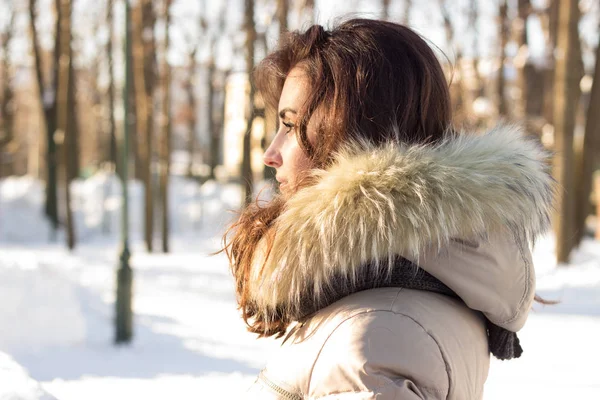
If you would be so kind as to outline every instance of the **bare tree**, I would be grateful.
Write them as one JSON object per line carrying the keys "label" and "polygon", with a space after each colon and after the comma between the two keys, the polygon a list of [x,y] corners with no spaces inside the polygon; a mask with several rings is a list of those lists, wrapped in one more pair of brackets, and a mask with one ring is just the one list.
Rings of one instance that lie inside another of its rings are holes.
{"label": "bare tree", "polygon": [[448,0],[439,0],[440,9],[443,18],[446,41],[449,48],[454,48],[455,52],[455,58],[453,71],[451,75],[450,92],[452,102],[453,112],[456,121],[464,121],[468,112],[465,113],[465,103],[463,97],[463,87],[464,83],[462,67],[462,50],[455,42],[455,28],[452,22],[449,11],[451,7],[448,3]]}
{"label": "bare tree", "polygon": [[72,83],[71,81],[73,77],[71,39],[71,17],[72,5],[70,0],[59,0],[59,13],[61,17],[59,50],[60,49],[58,82],[57,89],[57,124],[56,135],[59,146],[59,151],[62,155],[61,175],[64,186],[65,194],[65,201],[66,235],[68,248],[72,250],[75,245],[75,238],[71,207],[69,184],[69,178],[72,174],[68,144],[73,141],[68,136],[74,132],[68,127],[72,121],[69,117],[69,113],[73,111],[69,109],[69,99],[72,88]]}
{"label": "bare tree", "polygon": [[[210,40],[210,53],[208,61],[208,108],[207,106],[210,140],[209,149],[210,147],[210,178],[215,179],[215,173],[219,160],[221,145],[222,130],[224,115],[219,116],[217,110],[221,110],[216,105],[219,99],[219,94],[224,93],[224,87],[225,75],[220,80],[220,87],[218,87],[219,82],[215,60],[217,47],[217,34],[213,34]],[[224,18],[225,12],[222,11],[218,27],[218,32],[224,32],[225,28],[225,20]]]}
{"label": "bare tree", "polygon": [[195,77],[198,64],[196,60],[198,47],[196,43],[188,55],[188,77],[184,85],[185,90],[188,102],[188,113],[187,117],[188,133],[187,146],[189,154],[187,172],[188,177],[192,177],[194,174],[193,167],[196,153],[198,149],[197,132],[197,118],[196,114],[197,106],[197,101],[195,91]]}
{"label": "bare tree", "polygon": [[575,195],[574,176],[573,137],[575,126],[575,117],[580,94],[579,83],[581,76],[580,64],[579,60],[581,56],[580,51],[578,28],[579,15],[578,0],[564,0],[559,3],[559,15],[557,45],[557,50],[561,56],[557,58],[554,88],[555,155],[554,160],[554,175],[560,188],[554,223],[556,232],[557,262],[562,263],[568,262],[570,253],[574,244]]}
{"label": "bare tree", "polygon": [[42,106],[46,133],[46,147],[47,151],[46,156],[46,187],[45,211],[55,232],[58,228],[59,223],[58,214],[57,187],[57,157],[56,144],[54,136],[56,129],[56,92],[58,77],[58,66],[61,16],[60,11],[60,0],[55,0],[55,11],[56,15],[54,48],[53,53],[53,60],[50,71],[49,83],[46,85],[44,80],[42,59],[39,42],[38,31],[36,25],[36,18],[37,0],[29,0],[29,18],[32,41],[32,46],[34,58],[35,74],[38,88],[40,101]]}
{"label": "bare tree", "polygon": [[[581,173],[581,183],[578,188],[578,196],[576,210],[576,243],[579,243],[583,237],[585,230],[585,221],[591,210],[590,198],[594,169],[600,165],[600,111],[600,74],[600,41],[596,49],[595,68],[590,98],[587,111],[583,149]],[[600,193],[596,190],[596,201],[600,208]]]}
{"label": "bare tree", "polygon": [[[15,15],[15,11],[11,9],[8,23],[5,30],[2,34],[1,40],[1,44],[3,56],[1,68],[2,72],[1,81],[2,85],[0,95],[2,96],[0,100],[0,178],[12,174],[14,159],[14,152],[11,148],[14,140],[14,123],[16,108],[12,79],[11,62],[9,55],[9,47],[11,43],[14,29]],[[9,160],[4,160],[4,155],[9,155]]]}
{"label": "bare tree", "polygon": [[[67,106],[69,110],[68,114],[69,122],[67,126],[68,131],[65,138],[66,152],[66,160],[69,164],[67,171],[67,177],[69,182],[75,179],[79,176],[80,166],[80,158],[79,121],[79,116],[77,104],[77,71],[74,67],[74,64],[71,60],[69,63],[69,73],[67,97]],[[69,32],[71,38],[69,42],[69,56],[70,60],[73,58],[72,45],[72,22],[69,20]],[[71,0],[70,1],[69,10],[73,9]]]}
{"label": "bare tree", "polygon": [[306,22],[310,25],[314,24],[315,22],[315,0],[304,0],[304,3],[302,8],[303,12],[307,19]]}
{"label": "bare tree", "polygon": [[[117,283],[115,301],[115,344],[127,343],[131,341],[133,333],[132,291],[133,281],[133,271],[130,265],[129,234],[129,213],[128,196],[124,196],[123,201],[121,218],[122,228],[122,250],[119,259],[119,265],[116,278]],[[127,66],[133,62],[131,37],[132,29],[131,10],[130,1],[125,1],[125,35],[124,39],[125,57],[125,79],[123,83],[123,108],[124,113],[122,149],[121,155],[123,162],[121,186],[125,194],[127,190],[128,171],[125,160],[128,156],[128,141],[126,137],[130,135],[128,120],[130,116],[131,106],[129,93],[132,86],[132,75],[133,69]]]}
{"label": "bare tree", "polygon": [[505,91],[506,82],[505,79],[505,71],[504,67],[506,60],[506,48],[508,41],[509,30],[508,27],[508,5],[506,0],[501,0],[499,10],[499,38],[500,42],[499,51],[499,62],[497,79],[496,83],[498,100],[497,98],[498,112],[499,116],[503,116],[507,115],[508,111],[506,100]]}
{"label": "bare tree", "polygon": [[547,67],[544,79],[544,89],[545,87],[543,112],[545,120],[552,125],[554,121],[554,92],[555,70],[555,52],[557,44],[558,26],[559,0],[550,0],[550,4],[547,10],[544,27],[546,40],[546,56],[548,60]]}
{"label": "bare tree", "polygon": [[115,74],[113,62],[113,51],[114,29],[113,14],[114,0],[107,0],[107,8],[106,21],[108,29],[108,38],[106,44],[106,50],[108,69],[108,84],[106,96],[108,100],[109,141],[108,152],[109,153],[103,156],[112,163],[116,172],[117,168],[117,150],[116,127],[115,115],[114,111],[115,107],[115,91],[114,78]]}
{"label": "bare tree", "polygon": [[153,246],[154,220],[153,187],[152,183],[153,127],[153,115],[152,111],[155,68],[154,49],[154,39],[153,32],[155,19],[152,0],[141,0],[132,11],[132,43],[133,47],[132,54],[134,74],[133,73],[135,91],[138,140],[138,144],[140,151],[140,161],[143,173],[142,177],[144,184],[145,192],[144,213],[145,217],[144,234],[147,250],[152,252]]}
{"label": "bare tree", "polygon": [[513,22],[515,37],[518,48],[517,54],[514,60],[514,64],[517,70],[517,89],[519,94],[515,104],[515,115],[519,118],[524,120],[527,116],[527,99],[528,95],[527,80],[528,54],[528,38],[527,21],[531,12],[532,7],[529,0],[518,0],[518,16]]}
{"label": "bare tree", "polygon": [[404,0],[404,10],[402,20],[402,24],[407,26],[410,24],[410,20],[412,4],[412,0]]}
{"label": "bare tree", "polygon": [[[218,105],[221,92],[222,80],[216,64],[218,40],[227,34],[225,24],[227,2],[222,4],[218,19],[214,25],[209,26],[206,11],[206,2],[202,0],[200,13],[197,22],[197,31],[188,33],[186,40],[189,45],[187,56],[188,73],[184,86],[188,103],[187,117],[188,131],[187,145],[189,154],[187,173],[191,178],[194,174],[193,165],[199,146],[197,136],[197,117],[198,99],[196,95],[197,82],[195,80],[198,69],[202,65],[206,71],[206,86],[208,90],[206,98],[206,104],[208,128],[208,151],[209,179],[215,179],[215,172],[220,160],[219,158],[221,145],[222,125],[217,122],[221,119]],[[197,58],[203,45],[208,57],[201,65]]]}
{"label": "bare tree", "polygon": [[163,57],[162,85],[163,99],[162,103],[161,124],[162,131],[161,134],[160,159],[160,195],[162,211],[161,215],[162,219],[162,249],[165,253],[169,252],[169,212],[168,191],[170,167],[171,140],[171,96],[170,92],[171,86],[171,71],[168,59],[168,53],[170,46],[169,37],[171,0],[164,0],[164,15],[165,25]]}
{"label": "bare tree", "polygon": [[483,85],[481,76],[479,72],[479,65],[480,55],[478,38],[480,33],[478,28],[479,16],[479,11],[478,0],[470,0],[467,12],[468,22],[472,35],[472,40],[471,45],[472,49],[472,53],[470,58],[469,67],[465,66],[466,71],[461,76],[461,83],[462,95],[465,111],[463,120],[468,127],[473,127],[478,126],[481,122],[474,111],[473,105],[476,99],[483,94]]}
{"label": "bare tree", "polygon": [[389,20],[389,12],[390,0],[382,0],[382,19],[385,20]]}
{"label": "bare tree", "polygon": [[[600,184],[600,174],[596,174],[594,177],[594,191],[596,194],[596,216],[600,216]],[[595,239],[599,241],[600,241],[600,224],[597,224],[596,228]]]}
{"label": "bare tree", "polygon": [[[554,6],[542,8],[534,8],[529,0],[520,0],[518,12],[520,16],[518,20],[525,21],[520,30],[522,24],[517,24],[518,32],[516,38],[519,49],[515,62],[517,70],[517,84],[520,94],[520,101],[516,102],[516,115],[524,118],[529,132],[541,136],[543,127],[547,122],[544,102],[552,96],[551,90],[554,73],[549,71],[554,71],[553,63],[555,43],[550,41],[549,27],[550,11]],[[544,32],[546,52],[546,62],[537,65],[531,62],[528,56],[529,51],[528,36],[528,27],[527,20],[534,14],[540,22]]]}
{"label": "bare tree", "polygon": [[250,87],[248,99],[247,116],[247,124],[243,139],[243,147],[241,173],[241,177],[244,187],[242,204],[248,204],[251,202],[253,193],[253,175],[251,163],[251,150],[252,128],[254,120],[255,104],[255,92],[254,85],[252,81],[252,72],[254,68],[254,60],[256,33],[254,18],[254,11],[255,7],[254,0],[245,0],[245,13],[246,49],[246,66]]}
{"label": "bare tree", "polygon": [[280,37],[284,33],[288,31],[288,24],[289,4],[289,0],[277,0],[277,9],[276,13],[279,24],[279,31]]}
{"label": "bare tree", "polygon": [[[187,111],[188,139],[187,137],[188,162],[187,173],[188,177],[193,177],[195,173],[193,169],[198,148],[197,131],[197,112],[198,100],[196,96],[196,76],[199,64],[197,60],[197,57],[206,34],[208,25],[205,16],[206,12],[205,8],[206,2],[202,0],[201,5],[201,9],[197,23],[198,32],[188,32],[186,36],[186,42],[188,43],[187,56],[187,78],[183,84],[187,99],[188,106]],[[212,55],[209,55],[209,65],[212,59]],[[209,100],[208,104],[210,104],[210,94],[208,95]],[[209,74],[209,82],[210,80],[210,72]]]}
{"label": "bare tree", "polygon": [[477,97],[481,95],[483,91],[483,87],[482,78],[479,72],[480,51],[479,50],[479,38],[480,32],[478,28],[479,17],[479,13],[478,0],[470,0],[470,6],[468,16],[469,23],[472,28],[473,34],[473,45],[474,53],[472,57],[472,66],[474,74],[475,80],[474,84],[475,88],[475,92]]}
{"label": "bare tree", "polygon": [[[94,141],[93,142],[94,147],[92,159],[97,169],[106,161],[105,157],[109,154],[106,148],[108,144],[105,139],[105,129],[103,107],[102,108],[103,98],[103,94],[99,86],[98,77],[100,73],[103,52],[99,51],[95,53],[86,75],[84,74],[86,78],[88,99],[91,103],[91,111],[88,117],[92,122],[90,133],[93,132]],[[93,24],[92,36],[96,42],[101,25],[104,21],[100,19],[94,19]]]}

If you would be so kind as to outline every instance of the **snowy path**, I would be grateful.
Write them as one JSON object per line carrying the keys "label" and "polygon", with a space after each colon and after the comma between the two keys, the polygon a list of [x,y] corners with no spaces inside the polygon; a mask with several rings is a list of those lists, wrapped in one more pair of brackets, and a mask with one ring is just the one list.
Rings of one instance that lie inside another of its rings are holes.
{"label": "snowy path", "polygon": [[14,359],[7,354],[0,352],[0,399],[5,400],[53,400],[55,399],[44,390],[40,383],[31,378],[23,367],[14,361]]}
{"label": "snowy path", "polygon": [[176,392],[180,399],[220,395],[231,398],[250,383],[270,350],[269,341],[256,342],[245,330],[235,308],[232,283],[222,256],[212,257],[182,253],[170,256],[140,254],[131,259],[135,269],[135,341],[131,347],[114,347],[111,341],[113,336],[112,312],[115,256],[113,248],[83,247],[70,256],[60,249],[1,248],[0,291],[12,301],[5,302],[0,318],[7,329],[0,334],[0,348],[7,349],[17,362],[26,367],[32,377],[44,383],[45,388],[60,399],[125,398],[126,393],[147,393],[144,398],[160,398]]}

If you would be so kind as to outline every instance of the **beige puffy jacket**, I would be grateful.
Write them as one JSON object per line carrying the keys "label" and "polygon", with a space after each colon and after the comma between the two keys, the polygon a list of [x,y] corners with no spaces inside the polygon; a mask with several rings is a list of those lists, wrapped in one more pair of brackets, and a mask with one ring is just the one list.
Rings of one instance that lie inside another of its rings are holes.
{"label": "beige puffy jacket", "polygon": [[[529,249],[533,239],[547,227],[553,194],[552,180],[547,171],[546,155],[539,146],[524,138],[516,127],[501,126],[483,136],[461,135],[436,146],[396,146],[373,147],[367,144],[349,146],[339,153],[334,164],[325,171],[316,171],[317,184],[296,193],[276,223],[276,238],[269,257],[259,254],[253,279],[252,294],[257,306],[267,314],[275,308],[294,317],[303,303],[310,300],[322,304],[333,289],[352,293],[331,304],[326,304],[315,314],[291,327],[277,354],[267,365],[247,394],[248,398],[277,399],[481,399],[489,365],[489,353],[485,319],[515,333],[523,326],[534,297],[534,273]],[[463,301],[432,292],[389,287],[352,292],[352,275],[366,265],[388,273],[394,254],[411,260],[451,288]],[[347,276],[343,289],[330,277]]]}

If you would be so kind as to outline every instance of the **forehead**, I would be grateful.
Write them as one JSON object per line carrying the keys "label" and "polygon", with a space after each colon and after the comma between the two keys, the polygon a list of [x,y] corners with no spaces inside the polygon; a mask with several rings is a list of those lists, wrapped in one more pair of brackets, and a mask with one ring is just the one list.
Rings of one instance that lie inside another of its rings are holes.
{"label": "forehead", "polygon": [[287,75],[282,91],[279,102],[279,110],[286,108],[290,108],[297,111],[300,108],[307,97],[309,88],[309,82],[306,73],[300,67],[294,67]]}

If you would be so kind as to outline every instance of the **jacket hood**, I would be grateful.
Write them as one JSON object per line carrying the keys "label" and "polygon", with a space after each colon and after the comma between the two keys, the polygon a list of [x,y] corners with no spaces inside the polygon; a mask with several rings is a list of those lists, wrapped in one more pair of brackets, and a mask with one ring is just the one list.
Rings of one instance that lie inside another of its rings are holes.
{"label": "jacket hood", "polygon": [[347,285],[352,285],[361,268],[375,268],[374,274],[390,275],[395,256],[399,255],[415,262],[455,291],[470,308],[483,312],[493,323],[513,331],[520,329],[533,299],[534,277],[529,250],[536,237],[549,227],[555,184],[549,173],[548,155],[538,143],[526,138],[518,127],[502,125],[483,135],[461,134],[452,136],[437,145],[411,145],[389,144],[377,146],[366,142],[354,142],[341,149],[328,169],[314,171],[315,184],[300,190],[288,200],[284,211],[275,222],[275,236],[272,248],[266,261],[264,248],[258,250],[250,283],[250,295],[257,308],[268,315],[275,310],[294,316],[308,293],[318,302],[339,283],[340,276]]}

